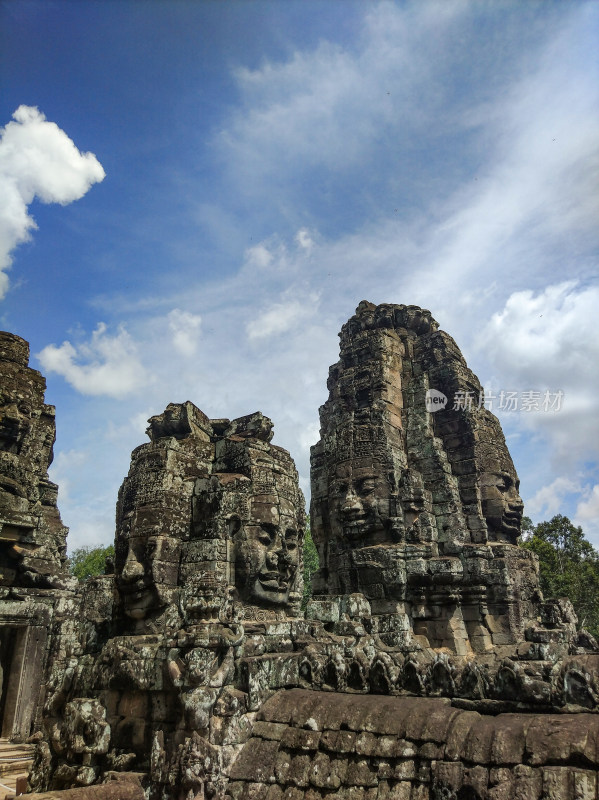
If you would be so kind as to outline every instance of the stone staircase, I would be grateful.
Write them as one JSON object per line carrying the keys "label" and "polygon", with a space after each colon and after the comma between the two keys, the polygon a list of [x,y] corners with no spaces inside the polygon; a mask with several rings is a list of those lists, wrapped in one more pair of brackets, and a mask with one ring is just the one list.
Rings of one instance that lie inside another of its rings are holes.
{"label": "stone staircase", "polygon": [[32,764],[34,746],[29,744],[15,744],[6,739],[0,739],[0,800],[4,800],[6,796],[16,793],[18,782],[20,791],[24,792],[26,788],[26,779]]}

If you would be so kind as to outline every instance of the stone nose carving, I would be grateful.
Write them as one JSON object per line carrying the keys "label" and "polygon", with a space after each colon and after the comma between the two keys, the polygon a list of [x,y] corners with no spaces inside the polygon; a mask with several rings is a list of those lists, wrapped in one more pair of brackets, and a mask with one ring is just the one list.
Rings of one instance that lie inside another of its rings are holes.
{"label": "stone nose carving", "polygon": [[133,582],[144,576],[145,572],[143,565],[138,561],[132,549],[130,547],[122,574],[123,579],[127,582]]}
{"label": "stone nose carving", "polygon": [[281,566],[287,566],[290,562],[290,556],[284,534],[282,531],[277,531],[274,536],[266,554],[266,560],[267,566],[277,569]]}
{"label": "stone nose carving", "polygon": [[516,491],[514,497],[508,497],[508,506],[513,510],[522,513],[524,508],[524,504],[521,498]]}
{"label": "stone nose carving", "polygon": [[342,501],[341,508],[342,515],[343,514],[350,517],[362,513],[363,509],[362,503],[352,486],[349,486]]}

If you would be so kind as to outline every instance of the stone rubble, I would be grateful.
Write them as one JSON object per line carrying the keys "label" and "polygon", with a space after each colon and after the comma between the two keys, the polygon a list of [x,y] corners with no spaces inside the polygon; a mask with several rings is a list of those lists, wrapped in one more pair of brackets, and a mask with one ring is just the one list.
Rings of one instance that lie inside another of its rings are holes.
{"label": "stone rubble", "polygon": [[[27,366],[27,343],[11,334],[0,334],[3,378],[0,626],[4,698],[21,673],[23,643],[43,631],[43,643],[35,652],[38,695],[23,684],[31,712],[14,728],[14,714],[5,702],[2,718],[16,740],[34,733],[37,749],[29,787],[37,792],[112,784],[117,777],[142,785],[149,800],[256,799],[406,800],[468,798],[597,798],[599,649],[589,633],[578,631],[570,602],[542,598],[535,556],[518,545],[522,509],[517,476],[498,421],[485,407],[454,408],[454,397],[482,390],[456,345],[425,310],[414,306],[362,304],[341,331],[340,360],[329,372],[329,398],[321,409],[321,439],[312,449],[311,527],[321,560],[306,613],[302,613],[304,503],[291,455],[272,443],[272,422],[258,412],[235,420],[207,418],[192,402],[174,403],[149,421],[148,442],[135,449],[117,500],[114,571],[76,587],[64,572],[65,534],[47,476],[54,433],[53,415],[43,403],[44,379]],[[426,396],[433,391],[448,398],[444,409],[427,411]]]}

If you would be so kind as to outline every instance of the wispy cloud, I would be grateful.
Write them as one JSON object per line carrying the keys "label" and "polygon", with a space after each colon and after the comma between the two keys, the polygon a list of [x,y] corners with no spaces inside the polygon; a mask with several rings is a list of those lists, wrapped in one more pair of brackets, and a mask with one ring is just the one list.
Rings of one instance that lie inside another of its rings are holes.
{"label": "wispy cloud", "polygon": [[201,316],[187,311],[183,311],[177,308],[172,310],[168,315],[168,324],[172,337],[173,344],[176,350],[185,356],[191,356],[195,354],[197,347],[201,331]]}
{"label": "wispy cloud", "polygon": [[4,297],[9,285],[6,273],[12,262],[11,253],[17,245],[29,239],[31,230],[37,227],[32,216],[28,214],[28,207],[36,197],[45,203],[57,203],[65,205],[81,198],[95,182],[102,181],[105,176],[104,169],[92,153],[81,153],[66,133],[53,122],[49,122],[37,108],[22,105],[13,113],[13,121],[0,130],[0,298]]}
{"label": "wispy cloud", "polygon": [[548,485],[543,487],[537,491],[533,497],[529,499],[526,508],[526,513],[536,518],[548,518],[553,516],[559,512],[565,498],[568,494],[575,493],[579,493],[581,489],[580,483],[564,477],[558,477]]}
{"label": "wispy cloud", "polygon": [[599,385],[599,378],[592,365],[599,363],[599,341],[596,334],[596,315],[599,308],[599,286],[583,287],[572,281],[551,285],[537,293],[528,290],[512,293],[502,310],[495,313],[481,334],[480,345],[503,388],[543,391],[563,392],[563,400],[559,413],[547,413],[541,410],[535,413],[519,415],[519,424],[550,439],[555,461],[560,463],[562,469],[571,469],[575,463],[594,456],[599,435],[599,419],[595,411]]}
{"label": "wispy cloud", "polygon": [[279,335],[302,324],[316,313],[319,299],[318,294],[312,293],[302,297],[292,297],[296,292],[287,292],[285,297],[280,302],[272,303],[265,308],[253,319],[246,326],[247,335],[251,341]]}
{"label": "wispy cloud", "polygon": [[89,342],[73,346],[70,341],[65,341],[59,346],[52,344],[46,346],[37,356],[44,369],[49,373],[56,373],[62,376],[78,391],[85,395],[103,395],[119,398],[139,390],[148,383],[149,375],[138,358],[136,345],[124,327],[120,326],[115,335],[107,334],[107,326],[103,323],[99,323]]}
{"label": "wispy cloud", "polygon": [[596,549],[599,549],[599,484],[596,484],[588,491],[577,507],[574,518],[575,523],[581,525],[585,531],[594,541]]}

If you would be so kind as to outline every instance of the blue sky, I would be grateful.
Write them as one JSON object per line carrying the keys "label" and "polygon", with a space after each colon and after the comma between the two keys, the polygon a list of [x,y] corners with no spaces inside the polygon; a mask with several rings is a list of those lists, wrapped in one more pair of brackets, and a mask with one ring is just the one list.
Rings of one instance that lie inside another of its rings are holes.
{"label": "blue sky", "polygon": [[561,410],[499,413],[519,473],[526,510],[537,522],[559,512],[575,519],[599,547],[598,282],[599,3],[593,2],[343,2],[339,0],[267,2],[2,1],[0,7],[0,326],[31,341],[31,364],[48,378],[47,401],[57,406],[57,442],[51,476],[60,484],[59,503],[73,547],[112,541],[117,488],[128,470],[130,450],[145,440],[146,419],[171,403],[190,399],[211,417],[233,417],[259,409],[275,421],[275,442],[289,449],[298,464],[304,490],[309,491],[309,446],[318,439],[318,407],[326,398],[327,367],[338,359],[337,332],[361,300],[425,305],[456,340],[482,383],[494,392],[564,392]]}

